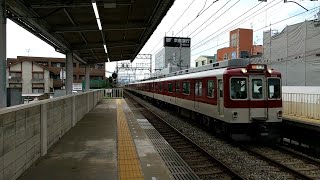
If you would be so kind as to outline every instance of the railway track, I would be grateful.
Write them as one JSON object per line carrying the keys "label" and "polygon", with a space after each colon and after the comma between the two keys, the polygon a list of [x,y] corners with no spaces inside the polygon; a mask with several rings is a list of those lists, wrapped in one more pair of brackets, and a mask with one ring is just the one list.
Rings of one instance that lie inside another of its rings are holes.
{"label": "railway track", "polygon": [[[191,140],[169,124],[151,111],[149,111],[147,105],[143,105],[135,100],[135,106],[139,108],[142,112],[142,113],[150,122],[190,166],[201,179],[252,179],[250,178],[244,177],[228,168],[228,166],[218,160],[196,144]],[[268,146],[246,145],[235,143],[231,143],[243,150],[244,151],[267,163],[273,167],[273,171],[278,172],[284,172],[285,174],[284,179],[320,179],[320,161],[303,154],[281,146]],[[200,152],[204,152],[207,156],[202,157]],[[213,160],[213,164],[207,164]],[[173,128],[176,134],[172,133]],[[192,142],[189,144],[185,141]]]}
{"label": "railway track", "polygon": [[201,179],[247,179],[242,177],[239,173],[235,172],[231,169],[225,164],[217,159],[190,139],[184,135],[180,131],[169,124],[160,117],[152,112],[145,106],[141,104],[129,95],[127,93],[126,95],[131,101],[140,111],[163,137],[173,148],[190,167],[197,175]]}
{"label": "railway track", "polygon": [[291,150],[280,146],[240,146],[244,149],[250,153],[284,170],[291,174],[293,178],[302,179],[310,179],[308,180],[320,179],[320,162],[317,160]]}

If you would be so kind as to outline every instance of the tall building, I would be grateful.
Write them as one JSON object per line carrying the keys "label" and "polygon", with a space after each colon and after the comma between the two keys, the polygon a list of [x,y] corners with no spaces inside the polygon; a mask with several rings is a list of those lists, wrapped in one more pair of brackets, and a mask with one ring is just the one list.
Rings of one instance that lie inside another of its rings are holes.
{"label": "tall building", "polygon": [[[61,58],[41,57],[19,56],[16,58],[8,58],[7,63],[9,65],[17,62],[26,60],[32,62],[34,62],[45,67],[51,72],[53,80],[53,88],[56,89],[60,89],[64,86],[65,72],[64,74],[65,62],[65,58]],[[91,66],[90,73],[90,80],[104,80],[105,78],[105,65],[104,63],[101,63]],[[82,83],[83,80],[85,80],[85,65],[81,64],[76,61],[74,61],[73,66],[74,67],[73,72],[73,82],[76,83]]]}
{"label": "tall building", "polygon": [[216,55],[212,56],[199,56],[195,61],[195,67],[199,67],[207,64],[212,64],[210,63],[216,62]]}
{"label": "tall building", "polygon": [[160,71],[166,73],[170,73],[177,70],[189,68],[190,66],[191,53],[190,48],[191,40],[190,38],[178,37],[165,37],[164,40],[164,46],[155,56],[155,69],[156,71]]}
{"label": "tall building", "polygon": [[245,29],[239,28],[234,30],[230,31],[230,40],[229,47],[222,48],[217,50],[217,61],[219,61],[238,58],[248,58],[252,56],[253,55],[262,54],[262,48],[259,47],[261,46],[257,46],[253,45],[253,30],[251,29]]}

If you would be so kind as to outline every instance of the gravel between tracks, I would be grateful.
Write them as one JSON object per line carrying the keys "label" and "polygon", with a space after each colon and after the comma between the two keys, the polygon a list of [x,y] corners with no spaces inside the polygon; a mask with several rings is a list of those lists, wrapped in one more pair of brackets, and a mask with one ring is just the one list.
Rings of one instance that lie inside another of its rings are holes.
{"label": "gravel between tracks", "polygon": [[140,98],[135,98],[137,101],[145,105],[152,111],[165,120],[173,126],[178,129],[183,133],[221,161],[222,161],[235,171],[239,172],[249,179],[266,180],[287,179],[292,176],[285,172],[281,172],[278,168],[274,167],[252,155],[234,146],[219,138],[215,137],[208,133],[198,128],[193,126],[186,122],[184,122],[182,118],[175,116],[154,106],[148,102]]}

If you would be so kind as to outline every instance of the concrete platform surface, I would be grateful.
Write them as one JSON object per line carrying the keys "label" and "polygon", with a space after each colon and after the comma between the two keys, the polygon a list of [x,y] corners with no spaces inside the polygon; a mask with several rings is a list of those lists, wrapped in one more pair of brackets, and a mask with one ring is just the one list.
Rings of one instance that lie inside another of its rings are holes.
{"label": "concrete platform surface", "polygon": [[136,122],[138,117],[134,115],[126,103],[123,99],[106,99],[99,102],[96,107],[87,114],[49,150],[47,155],[42,158],[33,165],[18,178],[21,180],[33,180],[44,179],[48,180],[67,179],[87,180],[92,179],[114,180],[119,179],[148,179],[153,180],[172,179],[170,172],[164,164],[161,158],[146,135]]}

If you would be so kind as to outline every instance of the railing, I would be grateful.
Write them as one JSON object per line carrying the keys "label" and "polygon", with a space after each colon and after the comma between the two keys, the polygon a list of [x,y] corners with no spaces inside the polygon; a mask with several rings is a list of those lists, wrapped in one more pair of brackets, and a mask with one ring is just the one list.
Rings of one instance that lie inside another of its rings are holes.
{"label": "railing", "polygon": [[320,119],[320,94],[312,94],[292,93],[284,93],[282,94],[283,98],[283,113],[287,115],[304,117],[314,119]]}
{"label": "railing", "polygon": [[105,89],[105,97],[108,98],[123,98],[123,88],[114,88],[110,89]]}

